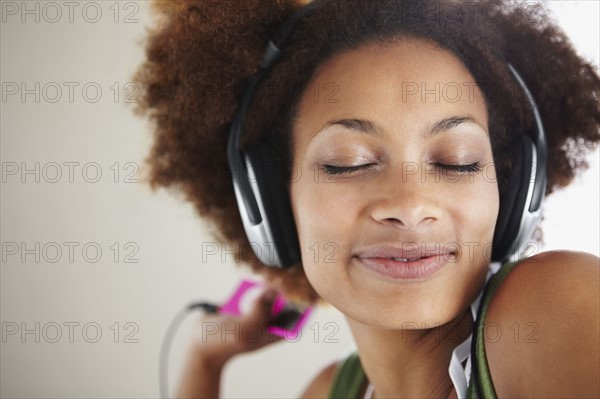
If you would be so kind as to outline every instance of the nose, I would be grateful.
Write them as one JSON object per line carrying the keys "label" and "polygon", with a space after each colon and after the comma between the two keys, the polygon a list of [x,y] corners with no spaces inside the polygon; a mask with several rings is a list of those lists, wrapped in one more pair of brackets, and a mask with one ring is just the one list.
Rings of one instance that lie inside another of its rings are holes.
{"label": "nose", "polygon": [[431,224],[440,219],[442,213],[436,194],[436,188],[429,183],[422,181],[416,176],[405,181],[391,181],[383,182],[373,198],[369,207],[370,217],[376,222],[384,225],[407,230],[414,230],[425,226]]}

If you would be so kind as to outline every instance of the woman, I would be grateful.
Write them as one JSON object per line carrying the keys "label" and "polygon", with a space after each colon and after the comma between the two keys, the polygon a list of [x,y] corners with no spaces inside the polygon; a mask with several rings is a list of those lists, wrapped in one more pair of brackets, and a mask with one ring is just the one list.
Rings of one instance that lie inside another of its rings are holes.
{"label": "woman", "polygon": [[[584,163],[583,156],[598,143],[600,81],[592,65],[581,59],[540,6],[518,6],[505,2],[418,2],[358,1],[317,1],[297,15],[300,4],[269,1],[156,3],[162,22],[150,37],[146,60],[137,77],[145,91],[141,108],[156,120],[155,144],[149,159],[154,186],[176,187],[187,195],[202,216],[214,222],[221,239],[235,245],[246,258],[256,243],[247,238],[240,216],[249,212],[235,196],[232,183],[245,179],[226,157],[232,119],[242,123],[241,152],[260,147],[262,171],[275,172],[270,188],[283,181],[293,222],[282,234],[297,235],[300,260],[285,268],[269,268],[258,250],[249,263],[290,296],[309,302],[320,300],[330,303],[346,316],[359,350],[342,363],[336,362],[321,370],[302,397],[462,397],[470,395],[509,397],[599,397],[599,278],[598,257],[565,251],[539,254],[512,262],[499,254],[496,238],[506,209],[524,205],[505,200],[527,173],[514,158],[523,136],[536,137],[535,112],[516,76],[522,77],[536,102],[545,132],[548,155],[546,195],[568,184]],[[266,334],[261,341],[236,340],[198,344],[193,348],[179,394],[183,397],[218,397],[221,368],[232,356],[273,342]],[[269,39],[282,51],[261,80],[242,118],[238,117],[241,98],[258,67]],[[271,293],[266,293],[248,316],[216,318],[229,323],[268,322]],[[474,358],[467,358],[469,344],[478,316],[481,328]],[[483,327],[484,323],[505,332],[491,340]],[[481,292],[500,265],[492,259],[505,263],[485,295]],[[280,41],[281,27],[290,26],[288,38]],[[483,300],[484,313],[474,311]]]}

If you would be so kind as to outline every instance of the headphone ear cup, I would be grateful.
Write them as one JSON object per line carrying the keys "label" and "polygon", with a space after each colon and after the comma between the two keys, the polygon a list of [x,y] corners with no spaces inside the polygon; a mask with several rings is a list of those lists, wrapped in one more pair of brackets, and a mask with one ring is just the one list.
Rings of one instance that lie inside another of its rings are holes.
{"label": "headphone ear cup", "polygon": [[524,214],[529,207],[527,200],[531,174],[533,165],[532,158],[532,154],[535,149],[532,141],[527,135],[521,135],[514,143],[511,149],[513,165],[505,191],[501,193],[500,200],[499,211],[494,234],[492,249],[492,261],[497,261],[502,262],[516,250],[515,241],[519,235]]}
{"label": "headphone ear cup", "polygon": [[[300,252],[296,229],[292,211],[288,188],[289,184],[288,178],[285,173],[287,169],[286,165],[276,156],[276,152],[264,140],[250,146],[246,152],[246,159],[251,164],[254,171],[256,183],[260,197],[256,199],[262,203],[261,216],[263,220],[264,229],[268,232],[266,236],[272,237],[273,243],[259,243],[263,248],[267,244],[276,252],[280,267],[288,267],[300,261]],[[253,246],[253,250],[256,250],[257,246]]]}

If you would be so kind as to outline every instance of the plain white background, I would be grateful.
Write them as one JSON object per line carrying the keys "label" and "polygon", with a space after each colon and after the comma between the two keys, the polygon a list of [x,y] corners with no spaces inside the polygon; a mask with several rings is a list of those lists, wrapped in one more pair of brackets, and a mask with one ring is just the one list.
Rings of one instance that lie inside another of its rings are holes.
{"label": "plain white background", "polygon": [[[28,397],[158,397],[158,349],[169,320],[182,306],[195,299],[224,300],[248,272],[235,266],[231,254],[222,261],[217,257],[203,259],[202,243],[214,242],[207,227],[181,199],[162,191],[153,194],[144,183],[143,159],[152,140],[148,123],[133,116],[127,94],[132,94],[131,75],[143,58],[142,40],[150,19],[148,2],[107,1],[62,3],[2,1],[1,48],[1,154],[2,160],[1,227],[2,255],[1,278],[1,397]],[[342,317],[332,308],[320,308],[297,343],[279,343],[260,352],[234,359],[225,370],[222,393],[228,397],[296,397],[318,369],[350,348],[353,343]],[[599,254],[598,151],[589,158],[591,167],[570,188],[551,197],[546,204],[545,237],[548,249],[565,248]],[[550,8],[582,54],[598,66],[599,2],[552,2]],[[191,317],[177,336],[171,357],[171,381],[176,381],[193,321]],[[35,11],[22,19],[24,8]]]}

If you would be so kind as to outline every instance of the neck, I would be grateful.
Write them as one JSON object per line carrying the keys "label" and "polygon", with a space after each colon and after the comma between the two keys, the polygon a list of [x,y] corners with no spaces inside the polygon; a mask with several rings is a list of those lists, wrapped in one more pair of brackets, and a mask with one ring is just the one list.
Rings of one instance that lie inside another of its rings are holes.
{"label": "neck", "polygon": [[348,322],[359,350],[361,363],[366,375],[375,388],[375,398],[428,397],[449,397],[453,392],[453,385],[448,373],[448,369],[453,349],[467,338],[471,332],[473,322],[469,308],[463,314],[446,324],[432,329],[422,330],[413,329],[395,330],[369,326],[348,318]]}

